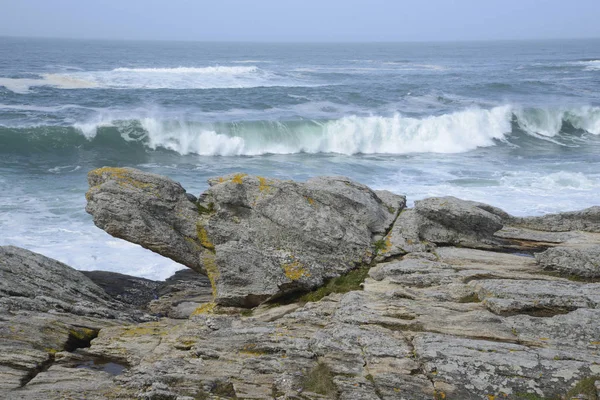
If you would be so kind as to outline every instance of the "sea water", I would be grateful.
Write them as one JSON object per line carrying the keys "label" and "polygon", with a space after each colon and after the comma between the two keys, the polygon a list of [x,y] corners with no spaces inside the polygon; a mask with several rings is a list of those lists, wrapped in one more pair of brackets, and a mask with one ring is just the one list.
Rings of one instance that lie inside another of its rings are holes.
{"label": "sea water", "polygon": [[600,40],[509,42],[329,44],[285,44],[95,41],[0,38],[0,245],[13,244],[47,255],[82,270],[106,270],[163,280],[182,266],[130,243],[112,237],[96,227],[85,210],[86,172],[101,166],[128,166],[169,176],[197,195],[207,188],[206,178],[236,172],[299,180],[319,175],[344,175],[375,188],[406,194],[410,205],[424,197],[448,195],[489,203],[516,215],[534,215],[579,209],[600,204]]}

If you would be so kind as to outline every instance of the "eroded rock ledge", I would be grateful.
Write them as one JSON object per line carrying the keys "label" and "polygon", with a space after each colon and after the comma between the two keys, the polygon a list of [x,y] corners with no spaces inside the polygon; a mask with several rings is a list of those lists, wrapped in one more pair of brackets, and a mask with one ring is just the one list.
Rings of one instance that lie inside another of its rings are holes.
{"label": "eroded rock ledge", "polygon": [[[114,234],[163,254],[210,277],[215,301],[202,304],[185,321],[166,318],[144,323],[106,323],[84,353],[90,358],[120,360],[127,367],[120,375],[109,377],[105,371],[73,369],[73,356],[64,354],[20,388],[7,392],[10,399],[55,399],[69,397],[95,399],[371,399],[598,399],[600,389],[600,292],[598,254],[600,235],[596,206],[583,211],[532,218],[516,218],[493,206],[447,197],[421,200],[411,209],[404,209],[404,197],[373,191],[345,178],[319,178],[303,183],[272,180],[238,174],[211,180],[211,187],[197,199],[170,179],[130,169],[105,168],[91,172],[88,209],[97,225]],[[369,271],[361,290],[330,294],[316,302],[282,301],[281,295],[315,289],[329,279],[344,275],[358,266]],[[159,300],[157,304],[181,316],[174,302]],[[186,285],[186,296],[197,289]]]}

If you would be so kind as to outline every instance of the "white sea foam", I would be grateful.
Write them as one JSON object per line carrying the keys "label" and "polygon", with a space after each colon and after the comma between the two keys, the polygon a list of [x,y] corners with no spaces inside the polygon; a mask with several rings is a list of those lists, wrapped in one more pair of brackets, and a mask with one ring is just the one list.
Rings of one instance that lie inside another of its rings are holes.
{"label": "white sea foam", "polygon": [[545,190],[549,193],[566,189],[572,189],[582,191],[596,190],[600,187],[600,183],[595,179],[580,172],[574,172],[560,171],[554,173],[546,174],[538,172],[525,172],[511,173],[506,175],[500,179],[502,186],[519,189],[520,191],[524,191],[536,193],[541,190]]}
{"label": "white sea foam", "polygon": [[583,61],[579,62],[580,65],[584,65],[585,67],[584,69],[588,71],[595,71],[600,70],[600,60],[589,60],[587,61]]}
{"label": "white sea foam", "polygon": [[79,105],[71,104],[62,105],[58,106],[45,106],[23,105],[19,105],[21,104],[16,105],[0,104],[0,109],[7,110],[27,111],[42,112],[57,112],[65,110],[74,108],[81,109],[89,109],[88,107],[84,107]]}
{"label": "white sea foam", "polygon": [[120,89],[212,89],[235,88],[313,86],[318,86],[316,84],[281,75],[253,66],[210,66],[198,68],[187,67],[167,68],[118,68],[108,71],[80,71],[49,74],[44,74],[38,79],[22,79],[0,78],[0,85],[16,93],[28,93],[32,87],[47,86],[62,89],[80,89],[97,88]]}

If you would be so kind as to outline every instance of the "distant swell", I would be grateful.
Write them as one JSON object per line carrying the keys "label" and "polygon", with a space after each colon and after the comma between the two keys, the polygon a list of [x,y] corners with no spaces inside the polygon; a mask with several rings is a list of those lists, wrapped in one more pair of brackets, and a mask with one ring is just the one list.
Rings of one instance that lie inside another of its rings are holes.
{"label": "distant swell", "polygon": [[173,151],[182,155],[188,154],[230,156],[273,154],[316,153],[365,154],[459,153],[503,143],[518,145],[525,138],[543,143],[571,146],[585,143],[585,135],[600,135],[600,107],[583,107],[564,110],[524,109],[506,105],[487,110],[477,108],[436,116],[412,118],[396,114],[392,116],[352,116],[326,121],[250,121],[207,124],[193,121],[165,120],[155,117],[148,117],[124,120],[106,120],[79,124],[69,127],[46,126],[25,128],[0,128],[0,151],[45,151],[55,148],[109,146],[121,149],[126,147]]}

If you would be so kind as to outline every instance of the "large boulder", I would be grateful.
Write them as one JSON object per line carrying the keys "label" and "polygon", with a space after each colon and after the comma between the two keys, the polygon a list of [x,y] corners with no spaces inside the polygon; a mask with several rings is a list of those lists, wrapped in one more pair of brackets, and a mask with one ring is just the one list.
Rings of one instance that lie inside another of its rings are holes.
{"label": "large boulder", "polygon": [[224,305],[254,306],[266,300],[291,292],[314,289],[327,281],[372,260],[375,250],[372,244],[385,234],[405,205],[405,198],[388,192],[376,193],[365,186],[342,177],[318,177],[303,183],[236,174],[209,180],[210,187],[194,205],[180,185],[166,178],[132,169],[101,168],[90,172],[87,211],[93,215],[95,224],[113,235],[141,245],[207,275],[211,281],[216,303]]}
{"label": "large boulder", "polygon": [[456,245],[467,247],[488,249],[499,244],[499,239],[492,235],[503,228],[505,222],[511,219],[510,215],[498,208],[482,203],[464,200],[449,196],[447,197],[437,197],[416,201],[413,209],[406,210],[398,217],[390,231],[383,241],[379,255],[379,260],[409,253],[432,251],[436,245]]}

